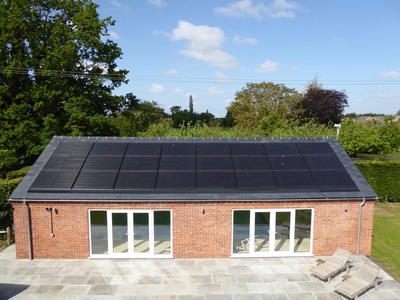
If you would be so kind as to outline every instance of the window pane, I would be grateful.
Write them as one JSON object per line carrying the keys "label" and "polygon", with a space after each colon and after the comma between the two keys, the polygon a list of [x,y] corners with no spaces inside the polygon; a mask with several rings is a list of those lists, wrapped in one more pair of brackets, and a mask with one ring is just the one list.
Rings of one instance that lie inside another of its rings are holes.
{"label": "window pane", "polygon": [[289,251],[290,249],[290,212],[276,212],[275,245],[275,251]]}
{"label": "window pane", "polygon": [[149,253],[150,249],[149,248],[149,214],[147,213],[134,213],[133,219],[134,225],[134,253]]}
{"label": "window pane", "polygon": [[112,222],[113,244],[113,253],[127,253],[128,251],[128,228],[127,213],[113,213],[112,216]]}
{"label": "window pane", "polygon": [[311,233],[311,218],[312,212],[310,208],[306,210],[296,210],[295,229],[295,238],[294,245],[295,243],[294,250],[296,252],[309,252],[311,248],[310,249]]}
{"label": "window pane", "polygon": [[108,246],[107,223],[107,211],[91,211],[90,214],[91,238],[91,244],[92,254],[108,254]]}
{"label": "window pane", "polygon": [[234,211],[233,216],[233,253],[249,253],[250,229],[250,211]]}
{"label": "window pane", "polygon": [[154,254],[171,254],[171,222],[170,211],[155,211],[154,214]]}
{"label": "window pane", "polygon": [[254,251],[257,252],[268,252],[269,250],[269,241],[270,219],[270,213],[268,212],[257,212],[255,215],[255,228],[254,247]]}

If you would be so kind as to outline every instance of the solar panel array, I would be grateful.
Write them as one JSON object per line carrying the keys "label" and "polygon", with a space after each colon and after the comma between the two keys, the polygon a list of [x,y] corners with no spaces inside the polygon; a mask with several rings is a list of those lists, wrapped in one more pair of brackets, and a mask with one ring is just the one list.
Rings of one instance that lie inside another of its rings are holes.
{"label": "solar panel array", "polygon": [[60,143],[30,188],[30,192],[136,192],[185,192],[189,191],[202,192],[234,191],[275,192],[324,191],[358,191],[358,188],[331,147],[329,143],[313,142],[289,142],[285,143],[273,142],[264,143],[254,142],[237,143],[233,142],[219,143],[206,142],[202,143],[189,142],[179,143],[140,143],[84,142],[70,141]]}

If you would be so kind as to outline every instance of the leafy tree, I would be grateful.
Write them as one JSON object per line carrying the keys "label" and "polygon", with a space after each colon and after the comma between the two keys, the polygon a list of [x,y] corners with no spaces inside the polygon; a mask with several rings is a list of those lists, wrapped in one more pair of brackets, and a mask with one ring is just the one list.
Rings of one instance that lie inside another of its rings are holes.
{"label": "leafy tree", "polygon": [[121,58],[122,52],[116,43],[108,39],[108,27],[114,25],[112,18],[100,19],[97,10],[98,6],[90,0],[1,0],[0,6],[0,150],[11,164],[29,164],[41,151],[52,135],[103,135],[116,133],[107,117],[119,110],[123,101],[122,97],[112,96],[112,90],[125,82],[126,70],[117,69],[116,59]]}
{"label": "leafy tree", "polygon": [[345,91],[340,91],[325,89],[315,81],[309,85],[303,97],[301,104],[302,117],[308,119],[317,119],[322,124],[336,123],[340,123],[344,109],[344,108],[348,106],[347,95]]}
{"label": "leafy tree", "polygon": [[264,117],[268,116],[271,112],[275,112],[280,118],[293,118],[297,113],[296,109],[299,105],[301,98],[300,94],[294,89],[288,88],[282,84],[275,84],[271,82],[263,82],[259,83],[247,83],[245,88],[235,94],[235,99],[227,109],[231,113],[236,125],[241,128],[256,128]]}

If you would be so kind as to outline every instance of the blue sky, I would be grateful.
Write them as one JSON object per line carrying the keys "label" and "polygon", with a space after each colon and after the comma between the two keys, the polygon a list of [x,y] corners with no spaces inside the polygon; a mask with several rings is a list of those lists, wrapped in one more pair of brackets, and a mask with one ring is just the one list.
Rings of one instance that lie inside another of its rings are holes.
{"label": "blue sky", "polygon": [[188,108],[189,95],[193,96],[195,112],[209,111],[218,117],[226,115],[226,108],[234,98],[236,93],[245,87],[247,82],[271,81],[301,91],[315,78],[326,88],[347,91],[349,106],[344,112],[396,114],[400,109],[400,1],[394,0],[253,0],[93,0],[98,4],[101,17],[112,16],[117,24],[109,28],[110,37],[121,47],[124,54],[122,60],[118,61],[118,67],[129,70],[129,83],[115,90],[116,94],[132,93],[142,100],[157,101],[168,113],[171,106],[179,105],[184,109]]}

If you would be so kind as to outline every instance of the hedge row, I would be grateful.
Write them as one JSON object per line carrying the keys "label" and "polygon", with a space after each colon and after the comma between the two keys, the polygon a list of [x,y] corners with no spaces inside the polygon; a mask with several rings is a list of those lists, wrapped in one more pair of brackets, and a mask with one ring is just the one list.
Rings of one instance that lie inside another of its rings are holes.
{"label": "hedge row", "polygon": [[369,162],[356,162],[355,164],[378,195],[381,201],[400,202],[400,161],[392,161],[388,162],[378,161],[371,161]]}
{"label": "hedge row", "polygon": [[0,180],[0,230],[4,229],[8,226],[12,226],[13,222],[12,213],[12,207],[11,203],[7,201],[8,198],[19,183],[22,179],[22,177],[12,179],[4,180]]}

